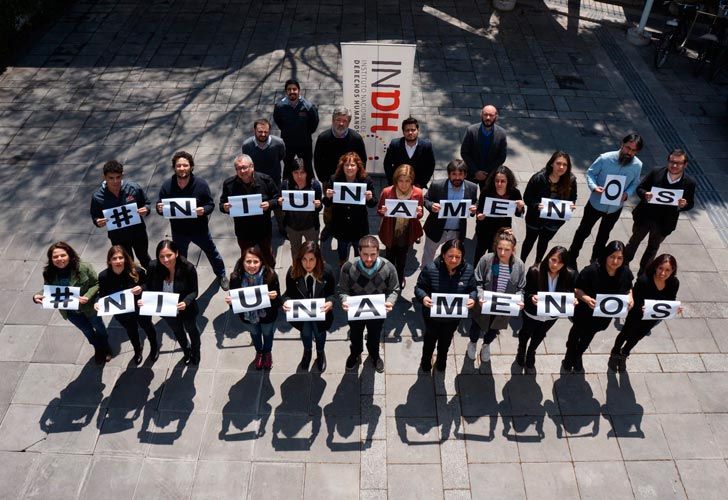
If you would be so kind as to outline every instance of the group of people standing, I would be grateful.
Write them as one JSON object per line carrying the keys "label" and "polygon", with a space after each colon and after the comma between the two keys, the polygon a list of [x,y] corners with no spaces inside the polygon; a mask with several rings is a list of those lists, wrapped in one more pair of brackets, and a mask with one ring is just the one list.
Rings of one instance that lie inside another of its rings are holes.
{"label": "group of people standing", "polygon": [[[609,361],[610,369],[623,370],[632,347],[657,323],[641,319],[644,299],[675,300],[679,285],[675,258],[666,254],[655,257],[662,241],[675,229],[679,213],[693,207],[695,183],[685,172],[687,153],[676,148],[668,156],[668,164],[639,179],[642,165],[636,155],[644,144],[639,134],[626,135],[617,151],[601,154],[585,174],[591,194],[570,248],[548,245],[566,219],[543,218],[544,200],[564,200],[572,212],[576,209],[577,187],[569,154],[555,151],[543,169],[532,176],[522,195],[512,170],[506,166],[507,134],[497,123],[497,109],[489,104],[481,110],[481,122],[467,128],[459,158],[446,165],[447,178],[432,181],[435,163],[431,142],[419,136],[419,121],[410,117],[402,122],[403,137],[392,141],[383,162],[389,185],[378,194],[366,169],[367,154],[362,137],[350,127],[351,113],[341,106],[333,111],[331,127],[319,135],[314,149],[311,137],[319,122],[316,107],[301,97],[299,83],[291,79],[285,85],[286,97],[276,104],[273,116],[282,137],[270,136],[270,121],[261,118],[253,123],[253,136],[244,142],[243,153],[234,159],[235,174],[223,182],[218,209],[229,215],[236,196],[261,195],[256,214],[232,217],[240,255],[229,276],[209,229],[209,217],[215,206],[208,183],[194,173],[194,157],[183,150],[172,155],[173,174],[160,188],[155,210],[170,219],[171,238],[160,241],[151,259],[144,219],[150,212],[150,203],[139,184],[123,180],[123,165],[113,160],[103,166],[104,181],[92,196],[90,215],[97,228],[120,222],[109,210],[134,203],[139,221],[107,232],[112,244],[107,256],[107,268],[97,275],[66,242],[55,242],[48,250],[44,277],[45,285],[80,286],[79,310],[61,310],[62,315],[79,328],[94,347],[99,364],[112,358],[107,332],[94,300],[127,289],[137,298],[135,311],[115,316],[130,337],[136,365],[143,361],[139,326],[149,340],[151,361],[159,357],[160,340],[150,317],[140,314],[142,291],[178,293],[177,315],[164,318],[181,346],[185,365],[201,362],[197,270],[186,258],[190,242],[204,251],[223,290],[267,285],[269,306],[237,314],[251,333],[256,352],[254,364],[257,369],[271,369],[273,342],[279,310],[290,311],[293,300],[323,298],[322,321],[290,321],[300,333],[304,351],[298,369],[308,370],[314,358],[318,372],[326,369],[325,343],[337,302],[349,316],[350,354],[344,365],[352,370],[361,362],[366,328],[369,360],[378,372],[385,370],[379,347],[386,313],[392,310],[405,284],[407,256],[414,243],[426,239],[414,293],[421,306],[425,326],[421,370],[435,369],[445,370],[448,350],[461,319],[432,314],[433,294],[464,294],[470,323],[467,357],[476,360],[478,342],[482,336],[481,362],[490,361],[490,345],[508,324],[508,316],[481,313],[485,292],[519,294],[522,321],[515,364],[527,370],[535,370],[535,352],[557,319],[537,315],[538,292],[574,293],[574,314],[562,370],[583,371],[582,356],[595,334],[608,326],[609,318],[593,318],[596,294],[627,294],[630,309]],[[292,264],[285,274],[285,292],[281,289],[272,248],[272,213],[280,231],[290,242]],[[634,227],[629,243],[607,240],[625,202],[635,191],[641,200],[633,211]],[[350,316],[351,297],[384,295],[384,313],[362,321]],[[335,201],[335,182],[363,185],[363,203],[343,203]],[[585,240],[598,220],[602,219],[590,263],[577,274],[576,261]],[[284,210],[284,194],[293,191],[313,193],[310,211]],[[195,199],[194,213],[185,218],[168,217],[168,199]],[[618,204],[603,204],[602,194],[613,175],[624,178]],[[324,260],[319,240],[337,239],[339,274]],[[416,210],[408,218],[389,215],[387,200],[415,201]],[[526,235],[518,258],[511,218],[525,215]],[[629,266],[642,239],[650,236],[635,285]],[[475,217],[475,250],[471,259],[466,259],[465,242],[468,216]],[[651,203],[656,188],[681,191],[675,204]],[[493,199],[513,203],[512,213],[493,216],[484,209]],[[440,217],[451,201],[467,200],[461,217]],[[382,218],[377,237],[370,234],[369,209],[373,207]],[[524,264],[535,245],[535,265]],[[43,303],[42,292],[33,296],[33,301]],[[380,240],[387,252],[380,256]]]}

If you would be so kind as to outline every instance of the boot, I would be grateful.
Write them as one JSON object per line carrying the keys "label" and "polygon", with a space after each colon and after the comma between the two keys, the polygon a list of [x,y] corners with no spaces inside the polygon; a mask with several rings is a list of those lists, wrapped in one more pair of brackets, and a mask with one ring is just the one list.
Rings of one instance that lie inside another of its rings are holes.
{"label": "boot", "polygon": [[526,342],[522,343],[519,341],[517,352],[515,360],[516,364],[523,369],[526,365]]}
{"label": "boot", "polygon": [[321,351],[317,351],[317,357],[316,361],[317,367],[320,373],[323,373],[326,369],[327,365],[325,353],[322,349]]}
{"label": "boot", "polygon": [[530,370],[534,370],[535,368],[535,354],[536,356],[535,350],[533,350],[529,349],[526,354],[525,361],[525,363],[526,369]]}
{"label": "boot", "polygon": [[189,365],[191,361],[191,351],[189,347],[183,347],[183,362],[185,365]]}
{"label": "boot", "polygon": [[299,369],[303,371],[308,371],[312,356],[312,350],[310,349],[305,349],[300,363],[299,365]]}
{"label": "boot", "polygon": [[263,366],[263,353],[261,352],[256,352],[254,363],[256,370],[262,370]]}

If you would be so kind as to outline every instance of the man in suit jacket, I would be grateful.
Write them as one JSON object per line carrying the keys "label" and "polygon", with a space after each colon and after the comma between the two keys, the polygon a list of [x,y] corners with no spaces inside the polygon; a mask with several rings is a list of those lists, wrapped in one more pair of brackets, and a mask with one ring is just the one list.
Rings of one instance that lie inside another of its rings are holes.
{"label": "man in suit jacket", "polygon": [[421,264],[421,268],[433,260],[435,253],[441,244],[451,239],[465,240],[467,218],[439,218],[442,200],[451,200],[468,199],[471,203],[469,209],[470,216],[474,216],[477,208],[478,189],[476,184],[465,179],[467,172],[467,168],[463,160],[456,159],[450,162],[447,167],[448,178],[440,181],[434,181],[424,197],[424,205],[430,212],[424,226],[426,238]]}
{"label": "man in suit jacket", "polygon": [[[632,213],[634,222],[631,236],[624,252],[625,263],[629,263],[633,259],[642,240],[649,235],[647,246],[641,259],[638,274],[642,273],[651,260],[656,256],[662,241],[676,229],[679,213],[693,208],[696,183],[694,179],[684,172],[688,162],[687,154],[681,149],[674,149],[668,154],[667,166],[654,169],[643,178],[636,191],[640,201]],[[682,190],[683,194],[677,201],[677,205],[649,203],[655,195],[654,188],[677,190]]]}
{"label": "man in suit jacket", "polygon": [[435,160],[431,142],[423,138],[419,138],[419,123],[417,119],[410,117],[402,122],[403,137],[392,139],[387,149],[384,159],[384,169],[388,184],[392,185],[394,171],[400,164],[410,164],[415,171],[414,185],[423,189],[426,188],[434,172],[435,166]]}
{"label": "man in suit jacket", "polygon": [[468,180],[474,181],[482,185],[486,178],[488,173],[505,162],[507,154],[507,142],[506,131],[496,123],[498,116],[497,109],[492,105],[485,105],[481,111],[481,122],[468,126],[461,147],[460,153],[468,168]]}

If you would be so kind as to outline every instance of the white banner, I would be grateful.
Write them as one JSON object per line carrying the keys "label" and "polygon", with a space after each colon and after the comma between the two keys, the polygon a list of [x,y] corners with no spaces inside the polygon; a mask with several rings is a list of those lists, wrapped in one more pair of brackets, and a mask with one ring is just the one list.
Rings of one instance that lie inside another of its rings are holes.
{"label": "white banner", "polygon": [[286,311],[286,319],[289,323],[297,321],[324,321],[326,316],[323,310],[326,298],[314,298],[310,299],[292,299],[287,302],[291,310]]}
{"label": "white banner", "polygon": [[141,217],[138,212],[138,208],[136,203],[131,203],[125,205],[103,210],[103,217],[107,220],[106,225],[107,230],[111,231],[142,223]]}
{"label": "white banner", "polygon": [[464,318],[468,317],[467,301],[471,297],[466,294],[451,294],[431,293],[432,306],[430,312],[431,317],[436,318]]}
{"label": "white banner", "polygon": [[517,208],[517,202],[513,200],[506,200],[497,198],[485,197],[483,212],[486,217],[503,217],[514,216]]}
{"label": "white banner", "polygon": [[139,311],[139,315],[148,316],[174,317],[178,315],[177,305],[179,302],[179,294],[175,293],[155,292],[143,291],[141,297],[142,305]]}
{"label": "white banner", "polygon": [[571,317],[574,313],[574,293],[546,292],[537,292],[537,316],[542,317]]}
{"label": "white banner", "polygon": [[597,294],[595,299],[596,303],[593,313],[593,317],[615,317],[624,318],[628,313],[628,305],[629,295]]}
{"label": "white banner", "polygon": [[653,204],[669,205],[676,206],[678,205],[678,201],[683,195],[684,190],[680,189],[673,190],[655,187],[653,186],[651,189],[652,196],[648,203]]}
{"label": "white banner", "polygon": [[43,309],[78,310],[80,305],[79,301],[80,293],[80,287],[59,285],[44,285],[43,290],[43,296],[42,305]]}
{"label": "white banner", "polygon": [[671,301],[646,299],[644,302],[644,309],[643,320],[654,320],[671,319],[676,316],[681,305],[681,301]]}
{"label": "white banner", "polygon": [[237,314],[267,308],[271,306],[268,285],[261,285],[259,286],[252,286],[230,290],[229,294],[232,300],[231,304],[233,312]]}
{"label": "white banner", "polygon": [[626,176],[610,174],[606,176],[604,187],[603,185],[604,190],[601,195],[600,201],[602,204],[619,206],[622,205],[622,196],[626,187]]}
{"label": "white banner", "polygon": [[164,218],[171,219],[197,218],[196,210],[197,206],[197,202],[196,198],[168,198],[166,199],[162,199],[163,209],[163,214]]}
{"label": "white banner", "polygon": [[135,300],[130,288],[126,289],[101,298],[98,301],[99,308],[97,312],[98,316],[110,316],[118,314],[122,314],[132,312],[135,310]]}
{"label": "white banner", "polygon": [[348,308],[347,315],[348,321],[352,321],[376,319],[382,319],[386,318],[385,299],[385,294],[368,295],[349,296],[347,300]]}
{"label": "white banner", "polygon": [[416,218],[417,214],[418,200],[413,200],[385,199],[384,204],[386,211],[384,216],[398,218]]}
{"label": "white banner", "polygon": [[366,183],[333,182],[333,203],[340,204],[349,204],[364,205],[366,201]]}
{"label": "white banner", "polygon": [[259,215],[263,215],[263,209],[261,208],[262,200],[262,194],[253,194],[249,195],[228,196],[228,203],[230,203],[229,213],[230,217],[243,217]]}
{"label": "white banner", "polygon": [[470,213],[471,200],[467,199],[463,199],[459,200],[440,200],[440,209],[438,213],[438,218],[442,219],[461,218],[467,218]]}
{"label": "white banner", "polygon": [[315,191],[289,190],[283,190],[281,196],[283,200],[281,208],[284,211],[315,211]]}
{"label": "white banner", "polygon": [[568,200],[563,200],[546,198],[542,198],[540,202],[544,205],[540,213],[540,218],[554,220],[562,220],[567,221],[571,219],[572,215],[571,207],[572,202]]}
{"label": "white banner", "polygon": [[350,127],[359,132],[364,139],[369,160],[363,158],[368,172],[383,173],[383,160],[387,146],[393,138],[401,136],[401,122],[410,115],[410,98],[416,45],[412,44],[341,43],[344,105],[351,110],[353,115]]}
{"label": "white banner", "polygon": [[483,304],[481,310],[481,314],[488,315],[517,316],[520,314],[520,304],[523,299],[521,295],[517,294],[508,294],[489,291],[485,291],[482,296]]}

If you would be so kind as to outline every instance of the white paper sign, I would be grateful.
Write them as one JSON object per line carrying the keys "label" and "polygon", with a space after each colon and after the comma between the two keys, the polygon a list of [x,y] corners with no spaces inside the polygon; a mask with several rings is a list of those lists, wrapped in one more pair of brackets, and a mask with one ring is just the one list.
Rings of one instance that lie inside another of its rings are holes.
{"label": "white paper sign", "polygon": [[504,199],[485,197],[483,212],[486,217],[506,217],[515,215],[517,206],[517,202],[513,200],[504,200]]}
{"label": "white paper sign", "polygon": [[669,301],[646,299],[644,303],[644,312],[642,320],[654,320],[671,319],[676,316],[681,305],[681,301]]}
{"label": "white paper sign", "polygon": [[625,317],[628,313],[628,305],[629,295],[597,294],[595,299],[596,303],[593,313],[593,317]]}
{"label": "white paper sign", "polygon": [[80,293],[80,287],[73,286],[51,285],[44,285],[43,290],[43,296],[42,305],[43,309],[76,310],[78,310],[80,305],[79,301]]}
{"label": "white paper sign", "polygon": [[574,293],[548,292],[538,292],[537,295],[538,300],[537,305],[537,316],[542,317],[571,317],[574,313]]}
{"label": "white paper sign", "polygon": [[135,310],[135,300],[130,288],[126,289],[101,298],[98,301],[99,308],[97,312],[98,316],[109,316],[132,312]]}
{"label": "white paper sign", "polygon": [[451,294],[431,293],[432,305],[430,312],[431,317],[436,318],[464,318],[468,317],[467,301],[471,297],[466,294]]}
{"label": "white paper sign", "polygon": [[196,207],[197,209],[197,202],[196,198],[168,198],[166,199],[162,199],[163,209],[163,217],[169,219],[174,219],[197,218]]}
{"label": "white paper sign", "polygon": [[523,299],[521,295],[517,294],[508,294],[489,291],[485,291],[482,296],[483,304],[480,312],[485,315],[518,316],[520,313],[520,304]]}
{"label": "white paper sign", "polygon": [[554,220],[562,220],[567,221],[571,219],[572,215],[571,207],[572,202],[568,200],[563,200],[546,198],[542,198],[541,201],[543,207],[540,212],[540,218]]}
{"label": "white paper sign", "polygon": [[620,175],[613,175],[611,174],[606,176],[604,187],[604,190],[601,195],[600,201],[602,204],[619,206],[623,204],[622,197],[626,184],[626,176]]}
{"label": "white paper sign", "polygon": [[179,293],[173,293],[157,292],[143,291],[141,297],[142,305],[139,310],[139,315],[148,316],[174,317],[178,315],[177,305],[179,302]]}
{"label": "white paper sign", "polygon": [[106,225],[107,230],[110,231],[142,223],[141,218],[138,212],[138,208],[136,203],[131,203],[125,205],[103,210],[103,217],[107,220]]}
{"label": "white paper sign", "polygon": [[263,209],[261,208],[262,198],[262,194],[252,194],[250,195],[228,196],[228,202],[230,203],[229,214],[232,217],[243,217],[259,215],[263,215]]}
{"label": "white paper sign", "polygon": [[259,286],[252,286],[230,290],[229,295],[232,300],[232,306],[233,312],[237,314],[267,308],[271,306],[269,295],[269,290],[267,285],[261,285]]}
{"label": "white paper sign", "polygon": [[348,321],[352,321],[376,319],[382,319],[386,318],[385,299],[385,294],[376,294],[372,295],[349,296],[347,300],[348,308],[347,315]]}
{"label": "white paper sign", "polygon": [[472,201],[468,199],[462,199],[460,200],[440,200],[440,210],[438,213],[438,218],[442,219],[467,218],[470,213],[469,209]]}
{"label": "white paper sign", "polygon": [[309,299],[301,299],[289,300],[288,303],[290,310],[286,311],[286,319],[288,322],[303,321],[325,321],[326,316],[323,310],[325,303],[325,298],[313,298]]}
{"label": "white paper sign", "polygon": [[287,190],[283,190],[281,196],[283,200],[281,208],[284,211],[315,211],[315,191]]}
{"label": "white paper sign", "polygon": [[366,183],[333,182],[333,203],[342,204],[347,204],[364,205],[366,202],[366,193],[367,187]]}
{"label": "white paper sign", "polygon": [[652,186],[651,190],[652,196],[648,203],[652,204],[656,204],[678,206],[678,200],[683,197],[683,189],[665,189]]}
{"label": "white paper sign", "polygon": [[412,200],[385,199],[384,204],[386,212],[385,211],[385,216],[399,218],[416,218],[417,214],[418,200]]}

